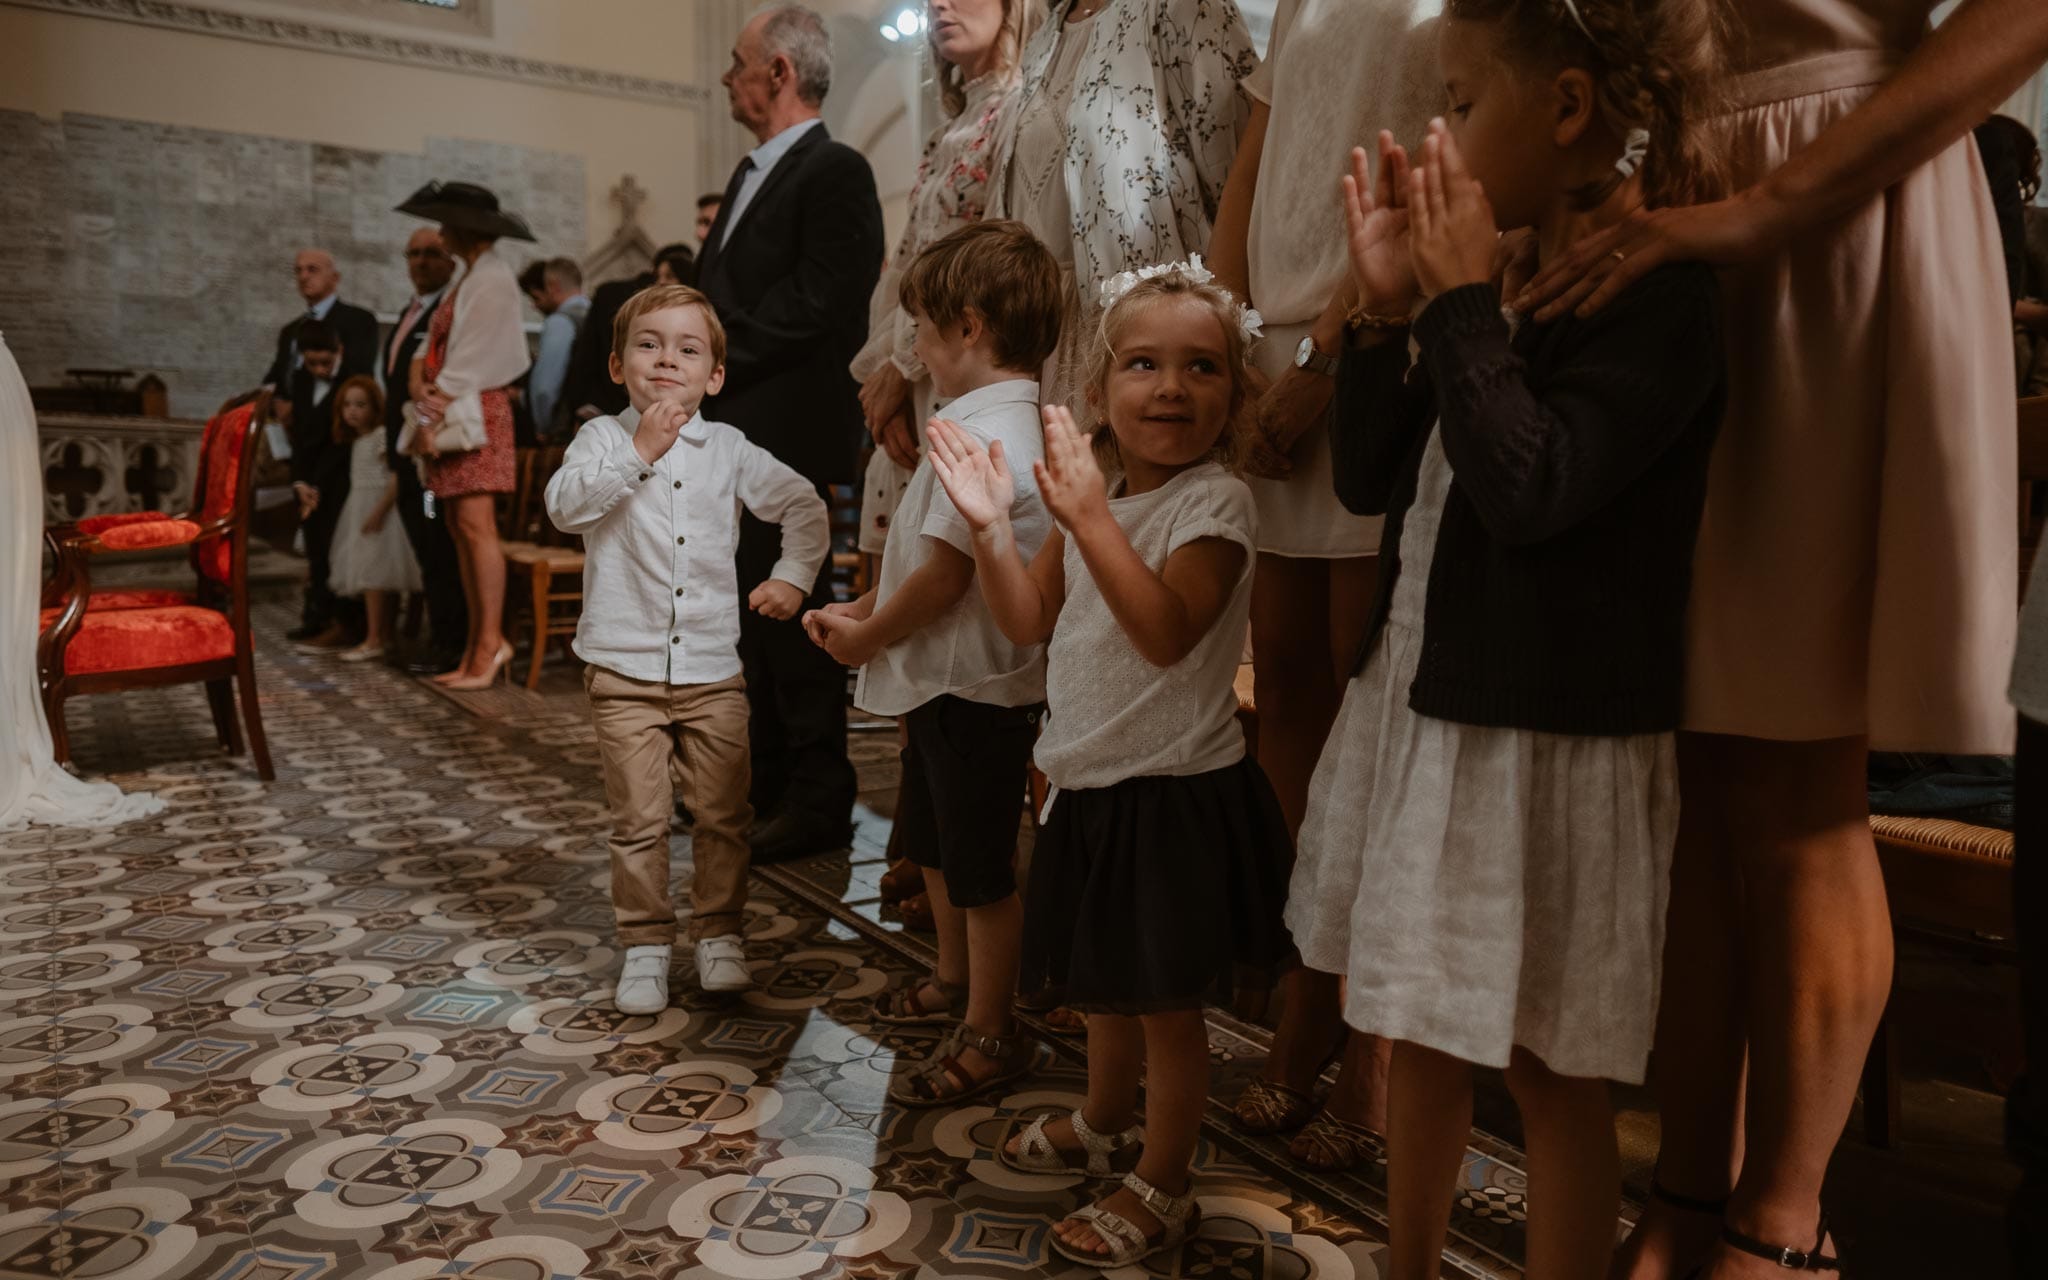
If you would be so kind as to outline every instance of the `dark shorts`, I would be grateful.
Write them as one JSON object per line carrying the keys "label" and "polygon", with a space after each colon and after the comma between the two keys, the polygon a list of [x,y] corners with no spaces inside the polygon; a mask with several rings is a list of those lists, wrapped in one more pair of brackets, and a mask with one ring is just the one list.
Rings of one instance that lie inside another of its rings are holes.
{"label": "dark shorts", "polygon": [[1036,719],[1041,706],[999,707],[943,694],[906,714],[908,745],[903,754],[904,785],[901,811],[896,816],[901,851],[919,866],[941,870],[951,903],[963,908],[991,905],[1017,892],[1014,862],[1017,835],[1025,803],[1026,772],[1036,737]]}

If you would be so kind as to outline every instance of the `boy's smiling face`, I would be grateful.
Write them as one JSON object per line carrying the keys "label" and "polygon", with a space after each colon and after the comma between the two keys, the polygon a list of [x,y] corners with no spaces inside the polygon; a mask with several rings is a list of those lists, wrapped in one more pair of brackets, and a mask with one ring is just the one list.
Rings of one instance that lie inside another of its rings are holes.
{"label": "boy's smiling face", "polygon": [[633,409],[643,412],[658,402],[673,402],[693,414],[706,396],[716,394],[723,384],[724,368],[715,361],[704,307],[695,304],[653,310],[634,319],[622,354],[615,352],[609,361],[612,380],[626,386]]}

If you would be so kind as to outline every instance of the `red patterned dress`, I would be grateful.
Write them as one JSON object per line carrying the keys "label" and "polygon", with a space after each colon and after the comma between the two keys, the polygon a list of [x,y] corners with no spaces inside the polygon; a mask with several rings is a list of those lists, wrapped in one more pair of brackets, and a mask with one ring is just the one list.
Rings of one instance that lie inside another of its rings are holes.
{"label": "red patterned dress", "polygon": [[[514,430],[510,401],[504,388],[480,391],[487,441],[481,449],[428,458],[424,486],[442,500],[475,493],[511,493],[516,485],[516,466]],[[424,357],[424,374],[429,384],[435,381],[446,363],[460,285],[450,289],[431,319]]]}

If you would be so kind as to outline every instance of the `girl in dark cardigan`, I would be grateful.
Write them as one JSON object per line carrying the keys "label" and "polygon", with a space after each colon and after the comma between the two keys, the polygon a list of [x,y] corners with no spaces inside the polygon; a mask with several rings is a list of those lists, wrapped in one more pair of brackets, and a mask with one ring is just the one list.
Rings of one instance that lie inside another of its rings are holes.
{"label": "girl in dark cardigan", "polygon": [[1347,976],[1346,1021],[1395,1042],[1387,1109],[1392,1276],[1434,1276],[1471,1117],[1471,1066],[1503,1067],[1525,1121],[1530,1162],[1527,1273],[1536,1280],[1604,1273],[1619,1179],[1606,1079],[1641,1081],[1653,1033],[1677,795],[1675,752],[1687,579],[1724,384],[1713,275],[1704,266],[1670,266],[1594,319],[1521,326],[1503,312],[1495,273],[1501,230],[1531,229],[1538,258],[1644,205],[1692,197],[1705,175],[1694,90],[1715,42],[1699,7],[1670,0],[1450,0],[1439,46],[1452,123],[1433,122],[1418,167],[1383,133],[1377,193],[1361,151],[1345,184],[1353,265],[1362,303],[1341,372],[1331,435],[1336,487],[1350,510],[1387,516],[1379,596],[1359,663],[1313,781],[1286,917],[1306,964]]}

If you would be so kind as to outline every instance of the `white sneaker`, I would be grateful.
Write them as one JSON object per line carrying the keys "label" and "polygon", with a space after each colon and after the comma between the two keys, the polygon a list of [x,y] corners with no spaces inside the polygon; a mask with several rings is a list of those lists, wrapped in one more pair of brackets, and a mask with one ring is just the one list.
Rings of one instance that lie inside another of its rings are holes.
{"label": "white sneaker", "polygon": [[746,962],[741,936],[734,934],[703,938],[696,945],[695,960],[701,988],[708,992],[733,992],[749,989],[753,984],[751,972]]}
{"label": "white sneaker", "polygon": [[672,950],[668,945],[629,946],[613,1001],[618,1012],[636,1015],[658,1014],[669,1006],[668,976]]}

